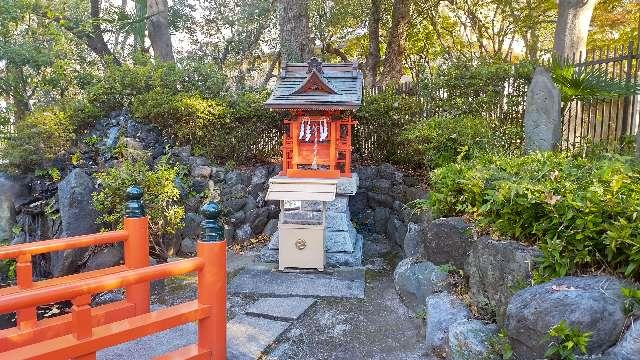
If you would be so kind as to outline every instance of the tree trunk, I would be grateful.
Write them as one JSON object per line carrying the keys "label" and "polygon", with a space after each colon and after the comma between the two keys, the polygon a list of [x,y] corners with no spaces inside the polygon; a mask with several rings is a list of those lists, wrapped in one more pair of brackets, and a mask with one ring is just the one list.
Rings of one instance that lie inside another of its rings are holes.
{"label": "tree trunk", "polygon": [[146,27],[147,5],[147,0],[134,0],[134,7],[136,22],[133,26],[132,30],[133,34],[133,45],[134,51],[138,51],[145,54],[145,43]]}
{"label": "tree trunk", "polygon": [[155,59],[166,62],[175,62],[172,45],[171,36],[169,31],[168,10],[168,4],[167,0],[147,0],[148,34],[154,53]]}
{"label": "tree trunk", "polygon": [[392,14],[392,22],[388,37],[386,51],[383,66],[382,78],[380,82],[384,84],[399,83],[403,73],[403,61],[405,37],[409,22],[410,16],[409,17],[410,4],[409,0],[394,0]]}
{"label": "tree trunk", "polygon": [[598,0],[559,0],[559,9],[554,38],[554,56],[558,59],[564,60],[570,58],[574,55],[578,56],[580,52],[585,53],[589,27],[594,7]]}
{"label": "tree trunk", "polygon": [[310,40],[308,1],[304,0],[278,0],[279,32],[280,49],[282,58],[282,67],[288,62],[302,62],[307,61],[312,54]]}
{"label": "tree trunk", "polygon": [[369,18],[368,28],[369,44],[366,62],[366,83],[369,88],[375,88],[377,85],[378,68],[380,63],[380,31],[381,9],[381,0],[371,0],[371,8]]}

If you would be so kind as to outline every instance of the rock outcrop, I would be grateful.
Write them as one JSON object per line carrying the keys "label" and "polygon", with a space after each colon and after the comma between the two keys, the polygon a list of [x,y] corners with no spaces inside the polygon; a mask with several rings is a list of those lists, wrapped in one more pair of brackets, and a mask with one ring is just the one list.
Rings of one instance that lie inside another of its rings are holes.
{"label": "rock outcrop", "polygon": [[406,306],[415,312],[423,310],[425,305],[426,298],[436,293],[444,291],[449,287],[447,282],[448,274],[432,263],[414,258],[406,258],[399,263],[396,268],[393,275],[395,288],[403,302]]}
{"label": "rock outcrop", "polygon": [[618,279],[604,276],[594,277],[564,277],[519,291],[511,298],[507,310],[505,326],[515,353],[518,359],[529,360],[543,358],[551,340],[547,336],[549,329],[564,320],[570,326],[578,327],[582,331],[592,333],[587,349],[589,354],[600,354],[616,343],[624,328],[625,322],[623,300],[620,289],[623,285]]}

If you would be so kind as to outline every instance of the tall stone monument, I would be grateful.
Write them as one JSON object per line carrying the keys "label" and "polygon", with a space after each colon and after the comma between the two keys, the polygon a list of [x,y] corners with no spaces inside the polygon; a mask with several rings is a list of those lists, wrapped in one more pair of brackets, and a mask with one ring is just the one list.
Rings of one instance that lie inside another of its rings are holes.
{"label": "tall stone monument", "polygon": [[543,68],[537,67],[532,80],[527,92],[526,105],[524,121],[524,133],[525,137],[524,146],[526,152],[545,151],[550,151],[556,148],[560,144],[562,132],[561,115],[561,100],[560,93],[557,87],[554,83],[549,72]]}

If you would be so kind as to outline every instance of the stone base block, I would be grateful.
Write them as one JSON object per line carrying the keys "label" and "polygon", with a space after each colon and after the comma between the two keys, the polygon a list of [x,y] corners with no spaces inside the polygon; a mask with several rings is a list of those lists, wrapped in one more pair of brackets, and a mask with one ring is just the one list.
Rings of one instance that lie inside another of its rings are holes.
{"label": "stone base block", "polygon": [[358,174],[354,172],[350,178],[345,177],[341,177],[338,181],[337,186],[337,194],[344,195],[354,195],[358,189],[359,183],[359,178]]}
{"label": "stone base block", "polygon": [[[353,252],[326,252],[325,254],[327,267],[338,267],[342,266],[347,267],[356,267],[361,266],[362,262],[363,244],[363,235],[357,234]],[[260,252],[259,257],[260,261],[268,263],[278,263],[278,249],[270,249],[269,246],[265,246]]]}
{"label": "stone base block", "polygon": [[[357,239],[357,233],[355,229],[352,225],[348,231],[330,231],[326,233],[325,252],[352,252],[355,250],[355,246]],[[279,250],[279,231],[275,231],[266,247],[272,250]]]}
{"label": "stone base block", "polygon": [[332,267],[337,267],[341,266],[348,267],[358,267],[362,265],[363,239],[362,235],[357,234],[357,238],[354,250],[353,252],[345,252],[325,253],[327,266]]}

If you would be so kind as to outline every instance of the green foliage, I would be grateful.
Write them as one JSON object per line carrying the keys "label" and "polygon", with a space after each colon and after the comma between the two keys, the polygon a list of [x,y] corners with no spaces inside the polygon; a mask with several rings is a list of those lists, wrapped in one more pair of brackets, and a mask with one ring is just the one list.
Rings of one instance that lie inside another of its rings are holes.
{"label": "green foliage", "polygon": [[[16,263],[15,259],[0,259],[0,286],[4,285],[3,282],[10,282],[16,279]],[[0,240],[0,246],[6,246],[10,245],[10,242],[6,240]]]}
{"label": "green foliage", "polygon": [[356,119],[359,124],[355,129],[353,140],[354,152],[363,154],[367,154],[367,158],[376,161],[384,161],[398,163],[413,162],[409,152],[405,151],[406,146],[401,137],[402,132],[405,127],[418,121],[421,117],[421,106],[419,101],[415,96],[396,95],[391,89],[375,95],[365,97],[362,105],[356,113]]}
{"label": "green foliage", "polygon": [[[537,270],[537,281],[565,275],[581,267],[600,266],[604,265],[629,277],[640,277],[640,246],[637,241],[640,236],[640,181],[640,165],[633,158],[616,155],[602,155],[592,158],[580,157],[565,153],[536,153],[520,157],[491,157],[447,166],[434,171],[431,176],[432,190],[427,203],[440,215],[457,215],[466,214],[475,219],[480,226],[488,226],[500,235],[537,245],[543,254]],[[417,205],[424,206],[425,200]]]}
{"label": "green foliage", "polygon": [[573,327],[567,324],[563,319],[562,321],[549,329],[548,336],[553,340],[545,354],[545,358],[550,357],[551,359],[568,360],[576,360],[575,352],[579,350],[582,354],[586,354],[588,342],[590,341],[591,336],[591,332],[582,332],[577,326]]}
{"label": "green foliage", "polygon": [[625,299],[625,303],[624,305],[626,316],[633,313],[640,309],[640,288],[631,288],[621,287],[621,293]]}
{"label": "green foliage", "polygon": [[183,93],[196,94],[205,98],[215,98],[220,96],[224,88],[225,78],[212,64],[204,63],[188,62],[181,66],[173,63],[164,62],[154,63],[145,57],[139,56],[134,64],[125,64],[121,66],[111,65],[106,68],[103,76],[95,79],[95,84],[87,89],[89,101],[99,107],[102,111],[107,112],[129,107],[136,96],[152,96],[148,93],[169,96]]}
{"label": "green foliage", "polygon": [[584,102],[592,102],[600,100],[606,100],[640,93],[640,83],[614,79],[609,77],[608,69],[597,67],[581,68],[554,62],[549,68],[554,83],[558,86],[561,96],[563,112],[567,109],[569,104],[576,100]]}
{"label": "green foliage", "polygon": [[[436,68],[432,76],[423,80],[420,87],[420,94],[424,97],[428,115],[460,116],[467,115],[490,118],[496,115],[498,108],[501,112],[500,117],[493,119],[499,123],[506,123],[520,121],[522,112],[522,102],[526,94],[526,90],[533,73],[533,66],[527,62],[514,64],[488,59],[480,59],[474,64],[470,64],[468,60],[455,61],[448,65]],[[505,98],[505,91],[508,85],[513,91]]]}
{"label": "green foliage", "polygon": [[163,159],[152,168],[143,160],[127,160],[122,161],[120,165],[95,174],[99,188],[93,195],[93,205],[100,214],[98,221],[104,225],[104,230],[111,230],[121,227],[125,209],[125,190],[132,185],[140,186],[144,192],[143,201],[149,218],[150,234],[152,250],[161,256],[165,254],[162,241],[165,237],[173,234],[183,226],[184,208],[179,201],[180,193],[174,182],[182,174],[182,170],[168,163]]}
{"label": "green foliage", "polygon": [[263,152],[265,142],[277,144],[279,140],[278,129],[281,119],[279,115],[264,109],[263,104],[269,94],[265,92],[255,93],[248,92],[239,94],[229,99],[219,100],[206,99],[197,94],[179,93],[171,96],[163,91],[153,91],[134,98],[132,109],[134,117],[156,125],[179,145],[191,145],[196,153],[223,161],[244,164],[257,159],[266,159],[277,155],[277,146],[273,147],[271,152]]}
{"label": "green foliage", "polygon": [[499,356],[501,359],[506,360],[512,359],[514,354],[507,334],[505,330],[501,329],[496,335],[492,337],[487,341],[487,345],[489,350],[485,357],[488,359],[495,355]]}
{"label": "green foliage", "polygon": [[506,149],[504,145],[519,144],[519,140],[504,139],[491,129],[491,121],[485,118],[467,115],[456,117],[434,117],[420,121],[407,127],[403,133],[402,138],[421,163],[430,168],[437,168],[455,162],[470,159],[488,154],[510,153],[518,150],[514,149]]}
{"label": "green foliage", "polygon": [[33,170],[45,162],[49,161],[66,150],[75,137],[73,125],[68,114],[57,108],[46,108],[31,112],[28,116],[17,124],[13,133],[8,136],[0,151],[0,157],[6,161],[4,166],[13,171],[24,171]]}

